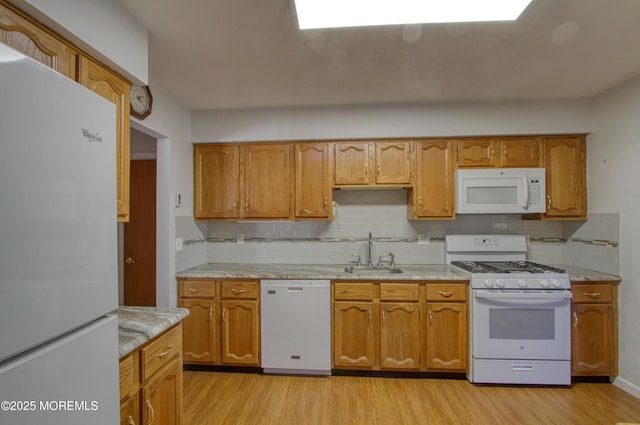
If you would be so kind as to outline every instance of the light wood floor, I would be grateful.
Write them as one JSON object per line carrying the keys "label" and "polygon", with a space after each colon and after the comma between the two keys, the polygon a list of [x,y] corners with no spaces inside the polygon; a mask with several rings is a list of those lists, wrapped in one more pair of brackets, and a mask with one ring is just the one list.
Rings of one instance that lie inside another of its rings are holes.
{"label": "light wood floor", "polygon": [[534,425],[570,424],[583,425],[601,425],[619,422],[640,422],[640,401],[609,383],[574,383],[571,388],[542,388],[495,386],[475,386],[464,380],[333,376],[329,377],[311,377],[192,371],[184,371],[183,425],[244,424],[276,425],[331,424],[404,424],[453,425],[458,424],[491,425],[501,424]]}

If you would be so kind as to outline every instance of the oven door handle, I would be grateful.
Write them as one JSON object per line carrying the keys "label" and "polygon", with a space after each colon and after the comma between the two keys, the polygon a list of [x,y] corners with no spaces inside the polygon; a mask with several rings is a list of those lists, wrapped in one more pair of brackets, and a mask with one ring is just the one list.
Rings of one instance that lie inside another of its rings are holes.
{"label": "oven door handle", "polygon": [[571,299],[573,294],[569,291],[547,292],[505,292],[486,292],[474,291],[474,298],[495,299],[500,299],[537,300],[556,300]]}

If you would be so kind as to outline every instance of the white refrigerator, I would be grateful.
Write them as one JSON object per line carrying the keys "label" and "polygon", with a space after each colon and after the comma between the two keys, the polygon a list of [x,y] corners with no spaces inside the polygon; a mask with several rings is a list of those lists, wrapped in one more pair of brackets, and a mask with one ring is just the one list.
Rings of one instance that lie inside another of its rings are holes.
{"label": "white refrigerator", "polygon": [[119,392],[117,319],[107,314],[117,307],[117,246],[115,145],[116,141],[115,106],[98,95],[35,61],[22,56],[0,42],[0,425],[74,424],[111,425],[119,422]]}

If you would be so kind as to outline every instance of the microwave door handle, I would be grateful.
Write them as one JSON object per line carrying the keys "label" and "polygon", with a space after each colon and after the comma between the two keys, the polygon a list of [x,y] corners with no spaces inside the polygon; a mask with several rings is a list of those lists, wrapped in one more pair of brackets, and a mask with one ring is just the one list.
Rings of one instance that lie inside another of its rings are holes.
{"label": "microwave door handle", "polygon": [[527,177],[523,177],[523,191],[524,189],[523,204],[522,206],[524,209],[528,209],[529,199],[529,188],[528,183],[529,185],[528,179]]}

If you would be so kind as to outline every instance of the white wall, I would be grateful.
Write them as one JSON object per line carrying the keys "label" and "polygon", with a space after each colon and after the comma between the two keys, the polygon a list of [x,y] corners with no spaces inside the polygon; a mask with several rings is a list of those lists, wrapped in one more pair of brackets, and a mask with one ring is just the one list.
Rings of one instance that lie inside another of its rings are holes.
{"label": "white wall", "polygon": [[595,98],[593,110],[593,131],[588,140],[588,179],[589,211],[606,212],[615,211],[620,213],[620,274],[623,280],[619,287],[619,346],[620,378],[615,382],[640,398],[640,334],[637,329],[640,322],[640,282],[640,173],[638,163],[640,154],[640,76]]}
{"label": "white wall", "polygon": [[394,105],[382,106],[361,106],[281,108],[237,110],[192,111],[192,133],[194,142],[203,142],[345,138],[421,137],[438,136],[537,134],[589,132],[590,128],[589,117],[589,100],[561,100],[557,101],[452,103]]}
{"label": "white wall", "polygon": [[124,76],[133,81],[146,84],[148,77],[148,35],[146,29],[138,24],[122,4],[116,0],[8,0],[42,22],[78,46],[118,71]]}

